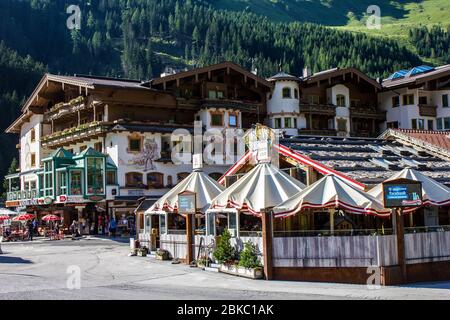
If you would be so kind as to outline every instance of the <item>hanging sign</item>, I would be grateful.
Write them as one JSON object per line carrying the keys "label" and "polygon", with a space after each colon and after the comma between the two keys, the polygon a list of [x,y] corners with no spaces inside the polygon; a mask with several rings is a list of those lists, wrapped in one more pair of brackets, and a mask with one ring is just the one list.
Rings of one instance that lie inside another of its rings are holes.
{"label": "hanging sign", "polygon": [[389,181],[383,183],[383,192],[384,206],[388,208],[415,207],[423,205],[422,192],[422,185],[420,181],[417,181],[405,179],[398,179]]}

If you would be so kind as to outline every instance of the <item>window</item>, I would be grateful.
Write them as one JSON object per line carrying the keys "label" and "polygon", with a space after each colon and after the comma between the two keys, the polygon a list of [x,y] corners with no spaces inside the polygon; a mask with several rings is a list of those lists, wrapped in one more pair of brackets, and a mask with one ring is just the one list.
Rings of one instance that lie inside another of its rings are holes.
{"label": "window", "polygon": [[209,90],[208,93],[208,98],[211,99],[223,99],[224,97],[224,93],[223,91],[215,90]]}
{"label": "window", "polygon": [[403,95],[403,105],[414,105],[414,96],[413,94],[409,94],[407,95]]}
{"label": "window", "polygon": [[36,139],[35,130],[33,127],[30,131],[30,138],[31,142],[35,142]]}
{"label": "window", "polygon": [[395,129],[399,128],[399,125],[398,121],[395,121],[391,122],[387,122],[387,128],[390,129]]}
{"label": "window", "polygon": [[106,180],[106,184],[109,185],[115,185],[117,184],[116,175],[116,171],[110,170],[107,171]]}
{"label": "window", "polygon": [[433,122],[435,121],[431,120],[428,120],[427,127],[428,130],[434,130],[434,124]]}
{"label": "window", "polygon": [[294,128],[297,128],[297,118],[293,118],[294,122]]}
{"label": "window", "polygon": [[171,137],[166,135],[162,136],[161,137],[161,157],[164,158],[170,158],[172,150],[171,149]]}
{"label": "window", "polygon": [[419,130],[423,130],[425,129],[424,125],[425,123],[424,119],[417,119],[418,121],[417,120],[418,128]]}
{"label": "window", "polygon": [[290,99],[292,96],[291,92],[291,88],[287,87],[286,87],[282,89],[282,98],[286,99]]}
{"label": "window", "polygon": [[142,144],[142,140],[140,136],[130,136],[129,139],[129,146],[128,151],[131,152],[140,152],[141,150]]}
{"label": "window", "polygon": [[53,164],[51,161],[47,161],[44,165],[44,192],[43,196],[53,196]]}
{"label": "window", "polygon": [[444,130],[450,130],[450,117],[445,117],[447,118],[443,118],[443,126]]}
{"label": "window", "polygon": [[96,121],[101,122],[102,122],[104,117],[103,118],[103,113],[101,112],[99,113],[97,113],[96,117]]}
{"label": "window", "polygon": [[448,107],[450,106],[449,103],[449,96],[448,94],[444,94],[443,96],[442,94],[442,106],[444,107]]}
{"label": "window", "polygon": [[284,128],[292,128],[292,118],[288,117],[284,118]]}
{"label": "window", "polygon": [[345,119],[337,119],[337,130],[342,132],[346,132],[347,130],[347,120]]}
{"label": "window", "polygon": [[31,159],[31,167],[35,167],[36,165],[36,155],[35,153],[31,153],[30,157]]}
{"label": "window", "polygon": [[232,127],[237,127],[237,115],[235,114],[229,114],[229,126]]}
{"label": "window", "polygon": [[336,97],[336,103],[338,107],[346,107],[346,99],[344,95],[338,94]]}
{"label": "window", "polygon": [[299,94],[298,89],[294,89],[294,97],[295,99],[299,99]]}
{"label": "window", "polygon": [[400,98],[399,96],[396,96],[392,97],[392,106],[393,108],[401,106],[400,105]]}
{"label": "window", "polygon": [[417,119],[411,119],[411,128],[413,129],[417,129]]}
{"label": "window", "polygon": [[274,128],[276,129],[280,129],[281,127],[281,118],[275,118],[274,121]]}
{"label": "window", "polygon": [[419,99],[419,105],[427,105],[428,103],[428,98],[425,96],[420,96]]}
{"label": "window", "polygon": [[222,173],[214,172],[212,173],[210,173],[209,176],[213,179],[217,181],[222,177]]}
{"label": "window", "polygon": [[437,126],[437,130],[443,130],[443,118],[437,118],[436,121]]}
{"label": "window", "polygon": [[99,142],[94,144],[94,148],[96,151],[101,153],[102,151],[102,142]]}
{"label": "window", "polygon": [[67,176],[66,172],[59,172],[59,177],[58,175],[59,181],[59,190],[58,194],[61,195],[67,194]]}
{"label": "window", "polygon": [[221,113],[211,113],[211,126],[223,126],[223,114]]}
{"label": "window", "polygon": [[87,194],[104,194],[104,164],[105,160],[102,158],[93,158],[91,157],[86,159],[87,165]]}
{"label": "window", "polygon": [[70,189],[70,193],[73,195],[78,195],[82,194],[82,172],[80,171],[73,171],[71,172]]}
{"label": "window", "polygon": [[143,175],[142,173],[134,172],[128,172],[130,173],[126,173],[126,187],[142,187],[143,185]]}
{"label": "window", "polygon": [[317,95],[310,95],[309,98],[309,102],[312,104],[320,104],[320,97]]}
{"label": "window", "polygon": [[178,183],[182,181],[184,179],[190,174],[186,172],[180,172],[182,173],[178,173],[177,176],[177,181]]}
{"label": "window", "polygon": [[147,174],[147,184],[148,188],[152,188],[156,189],[163,188],[164,186],[164,175],[163,173],[153,172]]}

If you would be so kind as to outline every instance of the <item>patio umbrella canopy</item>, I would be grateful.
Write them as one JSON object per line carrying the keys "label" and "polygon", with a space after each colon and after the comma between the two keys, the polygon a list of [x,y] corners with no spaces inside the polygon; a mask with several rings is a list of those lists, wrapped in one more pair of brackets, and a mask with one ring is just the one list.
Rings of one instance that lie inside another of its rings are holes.
{"label": "patio umbrella canopy", "polygon": [[53,214],[49,214],[45,216],[42,219],[42,221],[56,221],[63,220],[58,216]]}
{"label": "patio umbrella canopy", "polygon": [[11,217],[2,215],[1,217],[0,215],[0,221],[9,220],[10,218]]}
{"label": "patio umbrella canopy", "polygon": [[32,214],[21,214],[17,216],[12,219],[14,221],[25,221],[34,219],[36,217]]}
{"label": "patio umbrella canopy", "polygon": [[178,194],[185,192],[192,192],[196,194],[196,200],[197,210],[204,213],[211,203],[211,200],[223,191],[224,187],[217,182],[202,171],[198,170],[199,171],[194,171],[163,196],[153,204],[150,208],[145,211],[145,213],[152,213],[173,212],[177,211],[178,203]]}
{"label": "patio umbrella canopy", "polygon": [[257,216],[261,216],[262,210],[273,207],[278,204],[286,200],[291,196],[300,191],[306,187],[303,183],[285,173],[278,168],[268,163],[261,163],[254,168],[224,191],[214,199],[211,204],[211,210],[220,209],[230,207],[245,211]]}
{"label": "patio umbrella canopy", "polygon": [[[441,206],[450,205],[450,188],[449,188],[442,184],[416,170],[409,168],[407,168],[395,174],[390,178],[385,181],[387,181],[399,179],[403,178],[404,179],[419,181],[422,183],[423,205],[428,205]],[[383,184],[378,184],[369,191],[368,193],[382,202],[383,200]],[[414,208],[405,210],[406,211],[416,210],[418,208]]]}
{"label": "patio umbrella canopy", "polygon": [[364,214],[382,216],[390,216],[390,211],[384,208],[382,203],[374,197],[361,190],[355,188],[340,178],[334,175],[327,175],[302,191],[296,194],[284,202],[273,208],[275,217],[285,217],[296,214],[305,209],[312,208],[340,208],[352,213],[359,214]]}
{"label": "patio umbrella canopy", "polygon": [[6,215],[7,216],[13,216],[18,214],[17,212],[4,208],[0,208],[0,216]]}

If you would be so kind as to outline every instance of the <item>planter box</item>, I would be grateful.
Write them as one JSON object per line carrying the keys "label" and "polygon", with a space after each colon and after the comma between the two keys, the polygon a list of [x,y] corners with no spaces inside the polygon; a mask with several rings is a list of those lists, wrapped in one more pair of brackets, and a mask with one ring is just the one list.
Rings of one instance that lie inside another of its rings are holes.
{"label": "planter box", "polygon": [[233,265],[221,265],[219,269],[219,271],[225,273],[244,277],[252,279],[262,279],[263,275],[262,268],[256,268],[250,269]]}
{"label": "planter box", "polygon": [[155,255],[156,259],[159,260],[169,260],[169,252],[165,251],[157,251]]}

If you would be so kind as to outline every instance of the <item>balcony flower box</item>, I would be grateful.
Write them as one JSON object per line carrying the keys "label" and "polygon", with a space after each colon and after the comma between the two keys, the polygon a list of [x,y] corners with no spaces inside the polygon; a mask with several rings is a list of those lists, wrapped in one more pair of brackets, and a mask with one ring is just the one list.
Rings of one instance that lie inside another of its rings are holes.
{"label": "balcony flower box", "polygon": [[261,267],[251,268],[246,268],[233,264],[229,265],[225,264],[222,264],[219,269],[220,272],[252,279],[262,279],[263,277],[263,272]]}

